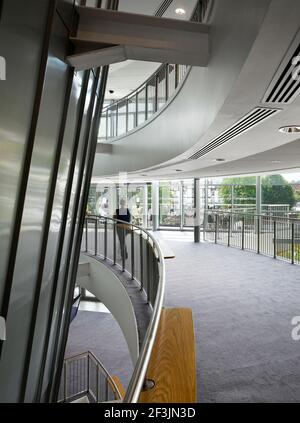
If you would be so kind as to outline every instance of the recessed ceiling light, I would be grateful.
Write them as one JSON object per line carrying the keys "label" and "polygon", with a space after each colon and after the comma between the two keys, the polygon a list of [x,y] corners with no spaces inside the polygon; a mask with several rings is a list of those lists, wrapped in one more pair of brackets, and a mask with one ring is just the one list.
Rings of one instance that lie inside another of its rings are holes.
{"label": "recessed ceiling light", "polygon": [[279,164],[282,162],[279,160],[272,160],[271,163],[274,164]]}
{"label": "recessed ceiling light", "polygon": [[175,11],[176,14],[180,15],[184,15],[186,13],[185,9],[181,8],[177,8]]}
{"label": "recessed ceiling light", "polygon": [[180,169],[175,169],[176,172],[182,172],[182,170]]}
{"label": "recessed ceiling light", "polygon": [[217,158],[213,160],[216,162],[224,162],[227,160],[223,158]]}
{"label": "recessed ceiling light", "polygon": [[293,125],[289,126],[286,126],[279,128],[279,130],[281,133],[290,134],[295,133],[299,133],[300,131],[300,125]]}

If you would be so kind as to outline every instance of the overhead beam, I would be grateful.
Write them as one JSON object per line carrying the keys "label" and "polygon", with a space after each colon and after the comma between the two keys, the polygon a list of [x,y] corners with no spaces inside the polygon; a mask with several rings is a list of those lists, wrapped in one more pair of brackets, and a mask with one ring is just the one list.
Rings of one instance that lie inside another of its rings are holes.
{"label": "overhead beam", "polygon": [[79,24],[76,36],[71,38],[74,48],[74,54],[68,57],[70,64],[78,69],[87,69],[91,67],[110,64],[130,59],[157,62],[166,62],[198,66],[207,66],[209,58],[209,26],[205,24],[148,16],[84,7],[77,7],[79,18]]}

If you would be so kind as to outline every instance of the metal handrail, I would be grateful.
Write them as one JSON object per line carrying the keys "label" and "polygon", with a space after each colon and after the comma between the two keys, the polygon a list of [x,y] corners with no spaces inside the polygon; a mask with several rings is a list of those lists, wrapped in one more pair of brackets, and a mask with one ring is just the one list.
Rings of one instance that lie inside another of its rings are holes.
{"label": "metal handrail", "polygon": [[260,214],[248,212],[233,210],[226,210],[228,211],[220,210],[208,209],[203,211],[206,215],[208,213],[222,215],[230,215],[234,214],[239,215],[249,216],[257,218],[270,218],[276,220],[286,220],[300,223],[300,218],[294,218],[283,216],[279,216],[268,214]]}
{"label": "metal handrail", "polygon": [[[123,136],[142,125],[155,115],[162,109],[158,107],[158,80],[163,74],[162,78],[165,82],[165,104],[173,97],[187,76],[192,67],[183,65],[164,63],[145,81],[132,92],[120,99],[115,101],[104,108],[102,112],[101,118],[105,120],[105,137],[98,137],[101,139],[111,140]],[[205,22],[209,15],[213,6],[213,0],[198,0],[193,12],[190,20],[193,22]],[[108,125],[109,119],[115,119],[116,128],[118,128],[118,120],[119,106],[126,107],[125,115],[126,117],[126,129],[121,133],[116,132],[111,135],[108,135]],[[139,104],[138,99],[138,95],[145,90],[145,97],[144,101],[145,107],[143,120],[139,125],[138,118],[138,108]],[[151,82],[154,82],[155,93],[153,98],[155,105],[153,113],[149,113],[148,106],[148,88]],[[169,66],[175,66],[175,84],[173,92],[170,94],[169,71]],[[134,97],[136,102],[136,107],[134,111],[129,113],[128,106],[129,100],[133,99]],[[129,121],[128,117],[130,113],[134,115],[134,123],[132,128],[128,129]],[[183,70],[183,74],[180,76],[180,66]],[[112,114],[108,115],[110,111]]]}
{"label": "metal handrail", "polygon": [[[231,211],[227,212],[219,212],[216,210],[205,210],[203,225],[204,240],[241,249],[254,252],[274,258],[282,260],[295,264],[300,265],[300,219],[266,214],[255,214]],[[209,222],[209,216],[212,218]]]}
{"label": "metal handrail", "polygon": [[108,217],[92,215],[86,215],[86,221],[110,221],[115,225],[119,224],[124,225],[124,224],[133,230],[135,228],[145,235],[146,235],[147,239],[152,241],[152,249],[157,252],[157,257],[159,273],[159,277],[157,291],[153,307],[151,319],[142,345],[138,359],[134,369],[133,374],[126,392],[126,394],[123,403],[137,403],[144,384],[146,379],[146,374],[155,341],[163,305],[165,289],[165,269],[164,256],[160,246],[156,239],[149,231],[134,224],[125,222],[121,220]]}

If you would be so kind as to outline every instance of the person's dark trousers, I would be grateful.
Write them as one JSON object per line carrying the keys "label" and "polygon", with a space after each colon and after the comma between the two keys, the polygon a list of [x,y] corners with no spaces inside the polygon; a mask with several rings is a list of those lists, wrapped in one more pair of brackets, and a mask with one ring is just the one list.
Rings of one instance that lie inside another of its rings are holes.
{"label": "person's dark trousers", "polygon": [[124,226],[119,226],[118,224],[117,229],[117,233],[120,244],[121,254],[122,259],[127,259],[128,257],[128,255],[126,243],[126,236],[128,232],[129,231],[125,228],[125,224]]}

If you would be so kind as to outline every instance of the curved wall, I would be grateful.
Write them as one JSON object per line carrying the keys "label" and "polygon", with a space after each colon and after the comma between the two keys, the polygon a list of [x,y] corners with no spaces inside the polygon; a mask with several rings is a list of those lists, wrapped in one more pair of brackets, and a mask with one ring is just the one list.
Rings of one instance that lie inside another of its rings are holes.
{"label": "curved wall", "polygon": [[[133,364],[134,366],[139,356],[139,342],[137,324],[133,307],[129,296],[117,276],[102,263],[92,257],[81,255],[80,260],[77,278],[77,284],[82,287],[85,288],[98,298],[110,311],[118,323],[125,337],[130,353]],[[95,328],[95,336],[97,336],[97,328]]]}
{"label": "curved wall", "polygon": [[136,171],[165,162],[181,154],[198,142],[200,138],[208,129],[213,122],[229,94],[246,60],[263,22],[271,0],[226,0],[216,0],[211,21],[210,41],[211,45],[211,59],[208,68],[192,68],[181,89],[173,100],[152,120],[146,125],[127,136],[112,143],[112,151],[108,153],[97,154],[94,169],[94,176],[109,175],[127,171]]}

